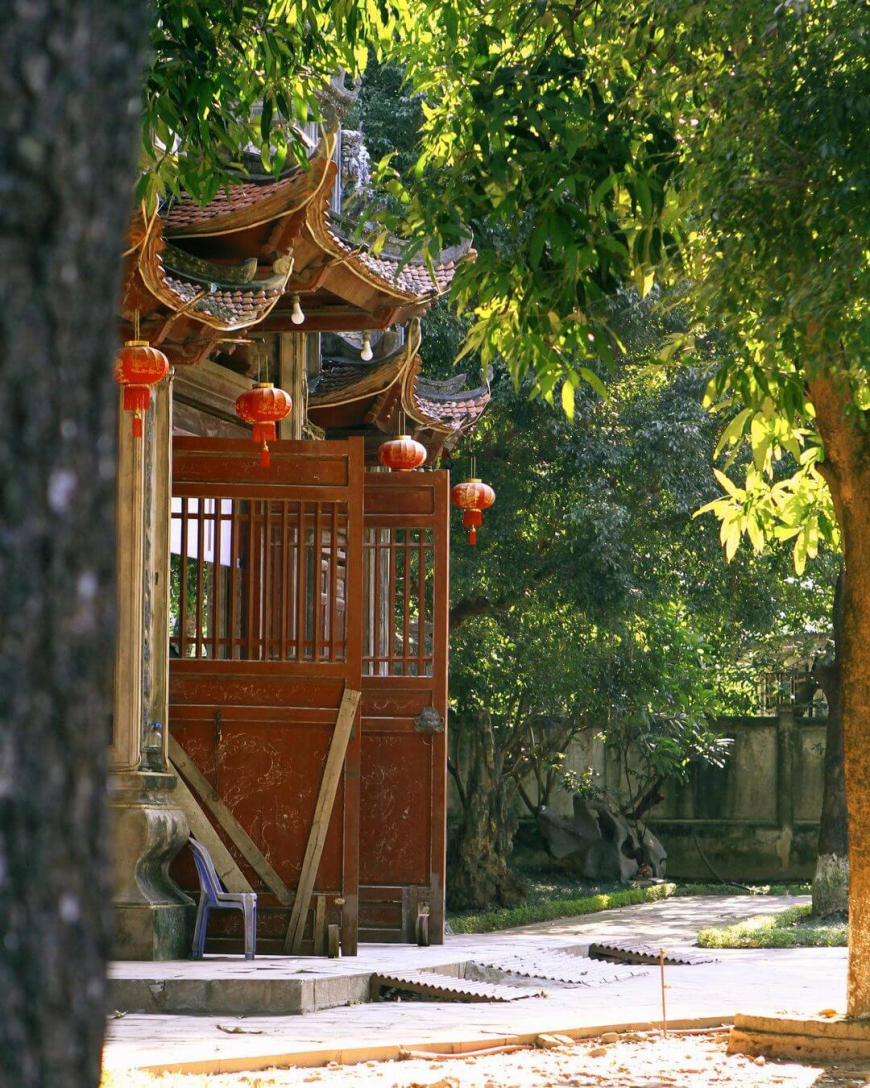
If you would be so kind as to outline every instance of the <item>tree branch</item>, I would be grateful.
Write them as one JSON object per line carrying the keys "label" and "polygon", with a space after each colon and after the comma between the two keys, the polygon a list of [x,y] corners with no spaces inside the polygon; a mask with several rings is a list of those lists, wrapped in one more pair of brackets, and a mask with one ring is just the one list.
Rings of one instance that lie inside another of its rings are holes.
{"label": "tree branch", "polygon": [[504,608],[505,600],[492,601],[484,595],[479,595],[472,597],[467,597],[458,602],[449,612],[449,628],[452,633],[468,620],[477,616],[490,614]]}
{"label": "tree branch", "polygon": [[463,810],[467,813],[468,807],[468,801],[466,792],[457,768],[453,761],[448,759],[447,764],[448,771],[452,775]]}

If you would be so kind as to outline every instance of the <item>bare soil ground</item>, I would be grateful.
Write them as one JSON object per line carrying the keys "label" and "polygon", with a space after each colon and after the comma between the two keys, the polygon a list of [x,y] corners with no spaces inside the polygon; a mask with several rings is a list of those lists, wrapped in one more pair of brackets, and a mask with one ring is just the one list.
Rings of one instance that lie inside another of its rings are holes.
{"label": "bare soil ground", "polygon": [[263,1072],[206,1076],[173,1074],[115,1073],[106,1077],[102,1088],[281,1088],[306,1085],[328,1088],[350,1085],[375,1088],[589,1088],[705,1088],[724,1084],[736,1088],[767,1088],[774,1085],[789,1088],[859,1088],[870,1085],[870,1070],[862,1067],[826,1067],[752,1059],[726,1053],[728,1033],[727,1029],[702,1033],[627,1033],[562,1045],[553,1037],[540,1037],[555,1044],[552,1049],[535,1049],[482,1057],[436,1058],[408,1056],[405,1060],[341,1066],[334,1062],[323,1068],[268,1070]]}

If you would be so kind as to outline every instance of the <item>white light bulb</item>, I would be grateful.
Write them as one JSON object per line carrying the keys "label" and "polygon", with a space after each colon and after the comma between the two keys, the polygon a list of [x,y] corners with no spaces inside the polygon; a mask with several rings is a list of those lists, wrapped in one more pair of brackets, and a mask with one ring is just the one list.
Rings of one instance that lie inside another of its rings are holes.
{"label": "white light bulb", "polygon": [[370,361],[373,357],[373,353],[370,340],[370,334],[366,332],[363,338],[363,344],[361,352],[361,358],[365,361]]}
{"label": "white light bulb", "polygon": [[300,325],[305,321],[305,316],[302,310],[300,302],[299,295],[295,294],[293,297],[293,304],[291,320],[295,325]]}

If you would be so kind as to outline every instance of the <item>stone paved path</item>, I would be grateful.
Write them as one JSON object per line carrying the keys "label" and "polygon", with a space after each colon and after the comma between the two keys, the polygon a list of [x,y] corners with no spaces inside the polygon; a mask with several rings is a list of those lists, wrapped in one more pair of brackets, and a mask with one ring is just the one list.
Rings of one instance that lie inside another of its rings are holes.
{"label": "stone paved path", "polygon": [[[656,969],[649,969],[627,980],[589,988],[547,984],[548,996],[499,1005],[406,1002],[369,1004],[326,1010],[302,1017],[218,1017],[131,1015],[110,1022],[105,1059],[107,1068],[185,1069],[193,1073],[264,1069],[279,1064],[322,1064],[330,1059],[357,1060],[395,1056],[397,1049],[432,1046],[466,1048],[544,1032],[568,1032],[580,1036],[611,1028],[657,1022],[661,1016],[660,980]],[[717,954],[721,962],[667,969],[669,1021],[676,1023],[703,1019],[710,1023],[731,1019],[736,1011],[814,1013],[825,1007],[844,1008],[846,949],[734,950]],[[584,943],[597,937],[622,937],[685,947],[701,924],[783,908],[800,900],[784,897],[719,899],[676,899],[556,923],[534,935],[555,945]],[[452,938],[444,950],[462,952],[478,943],[515,946],[518,931]],[[404,971],[414,968],[416,957],[431,959],[433,950],[374,945],[371,954],[398,956]],[[185,965],[173,964],[166,967],[176,971]]]}
{"label": "stone paved path", "polygon": [[544,934],[582,941],[604,937],[614,940],[632,940],[645,943],[669,943],[681,946],[694,944],[699,929],[730,923],[754,915],[776,913],[788,907],[812,901],[810,896],[751,896],[735,894],[727,896],[697,896],[675,897],[663,901],[529,925],[505,932],[532,934]]}

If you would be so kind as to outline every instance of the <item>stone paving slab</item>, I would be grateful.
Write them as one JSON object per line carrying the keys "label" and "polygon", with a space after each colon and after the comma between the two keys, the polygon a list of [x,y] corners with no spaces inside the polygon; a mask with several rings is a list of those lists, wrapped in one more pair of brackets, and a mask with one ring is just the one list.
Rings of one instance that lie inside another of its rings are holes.
{"label": "stone paving slab", "polygon": [[[109,1069],[135,1068],[209,1073],[264,1069],[276,1065],[320,1065],[332,1060],[349,1062],[396,1057],[400,1048],[463,1051],[516,1040],[525,1041],[540,1033],[562,1033],[580,1037],[610,1030],[656,1026],[662,1017],[659,973],[648,970],[634,977],[593,988],[547,984],[548,997],[501,1005],[460,1005],[444,1002],[388,1002],[322,1010],[306,1016],[177,1016],[132,1014],[110,1022],[104,1062]],[[668,1017],[671,1026],[729,1023],[738,1011],[806,1016],[828,1007],[842,1010],[845,1002],[846,949],[813,949],[722,951],[720,962],[666,968]],[[354,963],[355,973],[367,973],[372,964],[395,963],[398,951],[406,971],[479,956],[482,946],[514,951],[520,943],[541,944],[540,931],[524,931],[450,938],[445,946],[421,949],[391,945],[365,946]],[[697,900],[674,900],[608,913],[625,915],[659,910],[659,928],[645,918],[642,936],[650,944],[666,931],[670,944],[684,943],[702,913],[702,925],[763,912],[758,908],[781,909],[797,900],[783,897],[739,898],[741,914],[732,914],[727,903],[707,898],[705,912]],[[583,949],[596,936],[613,938],[630,920],[597,915],[584,918],[545,945]],[[313,971],[316,979],[334,977],[348,970],[349,962],[303,958],[282,961],[284,971]],[[170,972],[212,974],[219,962],[162,965]],[[113,971],[146,977],[155,964],[117,965]],[[245,978],[244,961],[226,962],[223,977]],[[690,922],[682,906],[687,901],[695,904]],[[228,1034],[224,1029],[237,1027],[247,1034]]]}
{"label": "stone paving slab", "polygon": [[[531,1038],[540,1033],[590,1035],[609,1030],[655,1026],[662,1020],[659,980],[654,972],[592,990],[550,984],[547,997],[500,1005],[459,1005],[452,1003],[388,1002],[325,1010],[310,1015],[241,1018],[135,1015],[111,1021],[105,1056],[106,1067],[201,1072],[255,1070],[283,1064],[320,1065],[332,1060],[347,1062],[398,1056],[399,1048],[463,1050]],[[739,1010],[811,1016],[826,1007],[843,1008],[845,999],[846,955],[845,948],[725,952],[720,963],[666,968],[668,1015],[670,1025],[729,1023]],[[222,1029],[236,1027],[253,1034],[226,1034]]]}
{"label": "stone paving slab", "polygon": [[[553,949],[584,956],[588,946],[561,938],[515,936],[512,940],[499,933],[449,938],[445,946],[362,945],[357,957],[331,960],[324,957],[261,957],[249,962],[240,957],[208,956],[199,961],[132,962],[112,964],[109,974],[110,1005],[123,1012],[232,1015],[256,1014],[297,1015],[368,1000],[372,976],[432,970],[463,979],[469,962],[499,958],[509,944],[511,956],[520,956],[528,965],[551,956]],[[601,974],[600,965],[588,960],[586,965]]]}

